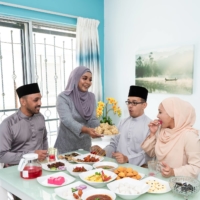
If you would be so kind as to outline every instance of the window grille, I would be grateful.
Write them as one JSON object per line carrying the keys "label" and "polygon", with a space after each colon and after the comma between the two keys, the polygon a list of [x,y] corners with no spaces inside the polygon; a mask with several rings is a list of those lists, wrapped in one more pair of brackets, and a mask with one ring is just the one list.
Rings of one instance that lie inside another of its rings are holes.
{"label": "window grille", "polygon": [[68,78],[71,71],[75,66],[76,59],[75,57],[76,37],[75,27],[67,27],[57,26],[50,24],[46,24],[35,22],[22,22],[20,21],[0,19],[0,81],[1,85],[0,90],[0,123],[8,116],[14,113],[20,106],[17,95],[15,91],[17,87],[30,82],[38,82],[42,96],[42,106],[40,112],[44,115],[46,122],[46,127],[48,132],[49,146],[53,146],[56,138],[59,124],[59,119],[56,110],[56,99],[58,94],[65,89]]}

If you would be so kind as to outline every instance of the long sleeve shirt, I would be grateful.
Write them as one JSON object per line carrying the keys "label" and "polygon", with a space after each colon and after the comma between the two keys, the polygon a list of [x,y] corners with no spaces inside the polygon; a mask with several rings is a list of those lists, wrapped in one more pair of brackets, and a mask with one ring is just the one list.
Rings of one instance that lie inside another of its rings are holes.
{"label": "long sleeve shirt", "polygon": [[58,96],[56,105],[58,114],[59,114],[60,122],[59,130],[57,139],[55,143],[55,147],[57,148],[59,153],[65,153],[71,151],[73,151],[79,149],[83,149],[87,151],[90,151],[91,143],[91,138],[89,134],[82,133],[81,130],[83,126],[94,128],[98,126],[99,126],[100,122],[97,118],[96,116],[96,112],[95,108],[92,116],[88,121],[86,120],[82,117],[81,116],[76,109],[74,104],[70,97],[63,92]]}
{"label": "long sleeve shirt", "polygon": [[[180,149],[180,145],[175,145],[172,149],[166,156],[164,160],[164,162],[170,166],[174,171],[175,176],[188,176],[196,178],[200,172],[200,140],[198,135],[193,132],[185,132],[182,136],[180,140],[178,142],[181,144],[183,144],[181,148]],[[141,147],[150,157],[152,157],[156,156],[155,147],[157,141],[157,137],[155,134],[154,136],[146,138]],[[183,158],[180,163],[176,158],[181,157],[182,157]],[[179,146],[179,148],[176,147]],[[161,161],[163,160],[158,160]]]}
{"label": "long sleeve shirt", "polygon": [[31,117],[29,117],[23,114],[19,109],[18,111],[4,120],[0,125],[0,163],[11,164],[18,164],[23,154],[35,152],[33,151],[38,150],[46,150],[48,149],[48,145],[47,132],[46,130],[44,116],[41,114],[35,114]]}
{"label": "long sleeve shirt", "polygon": [[151,120],[152,119],[148,118],[144,113],[143,115],[136,118],[131,117],[131,116],[121,121],[118,126],[119,134],[112,138],[109,145],[105,147],[106,155],[106,156],[111,157],[113,152],[119,152],[123,154],[128,157],[129,163],[140,166],[146,163],[150,158],[141,148],[142,143],[146,138],[149,134],[149,130],[148,125]]}

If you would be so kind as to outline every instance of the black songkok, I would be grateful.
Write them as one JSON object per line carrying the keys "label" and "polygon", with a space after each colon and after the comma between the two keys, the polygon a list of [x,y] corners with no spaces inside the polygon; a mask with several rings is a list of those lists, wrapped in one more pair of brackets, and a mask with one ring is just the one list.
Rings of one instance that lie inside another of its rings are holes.
{"label": "black songkok", "polygon": [[140,86],[136,86],[132,85],[134,86],[130,86],[130,88],[128,96],[131,97],[132,96],[139,97],[145,100],[146,102],[148,94],[148,90],[145,88]]}
{"label": "black songkok", "polygon": [[23,96],[32,94],[36,93],[40,93],[40,91],[39,87],[37,83],[33,83],[25,85],[24,85],[16,89],[16,91],[18,95],[19,98],[23,97]]}

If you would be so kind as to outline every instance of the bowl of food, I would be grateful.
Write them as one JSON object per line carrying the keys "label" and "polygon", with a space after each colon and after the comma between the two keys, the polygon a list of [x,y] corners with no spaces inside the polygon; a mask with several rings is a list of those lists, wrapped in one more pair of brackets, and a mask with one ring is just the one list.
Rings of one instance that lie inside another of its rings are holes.
{"label": "bowl of food", "polygon": [[174,177],[170,178],[169,183],[171,189],[173,193],[175,193],[184,196],[187,200],[187,197],[192,195],[198,192],[199,192],[200,188],[200,181],[199,181],[196,179],[191,177],[177,176],[178,177]]}
{"label": "bowl of food", "polygon": [[105,189],[94,189],[96,190],[92,190],[84,192],[82,196],[82,200],[95,200],[99,199],[110,200],[115,200],[116,198],[116,197],[115,193],[109,190]]}
{"label": "bowl of food", "polygon": [[80,179],[81,179],[88,184],[94,187],[103,187],[110,182],[116,179],[117,175],[114,173],[108,170],[98,169],[93,169],[95,170],[86,171],[88,172],[83,172],[80,174],[79,175]]}
{"label": "bowl of food", "polygon": [[118,166],[118,164],[113,162],[109,162],[105,161],[106,162],[98,162],[93,165],[93,168],[98,169],[99,168],[109,170],[111,171],[117,168]]}
{"label": "bowl of food", "polygon": [[112,182],[108,184],[107,185],[108,189],[115,193],[120,197],[123,199],[135,199],[139,197],[141,195],[145,193],[149,190],[150,186],[144,182],[139,181],[131,178],[126,178],[118,180]]}
{"label": "bowl of food", "polygon": [[72,175],[75,176],[79,176],[80,173],[88,171],[93,169],[94,168],[90,165],[86,164],[73,164],[75,165],[70,165],[67,167],[67,171]]}

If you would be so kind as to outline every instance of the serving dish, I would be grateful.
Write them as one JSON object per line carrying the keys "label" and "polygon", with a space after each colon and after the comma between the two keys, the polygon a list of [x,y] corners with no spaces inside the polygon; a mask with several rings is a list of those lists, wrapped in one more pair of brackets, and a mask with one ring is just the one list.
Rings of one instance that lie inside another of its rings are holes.
{"label": "serving dish", "polygon": [[[96,169],[89,171],[81,173],[82,174],[79,174],[80,179],[87,183],[88,184],[94,187],[103,187],[110,182],[116,179],[117,175],[114,173],[108,170]],[[103,181],[101,180],[102,174],[102,170],[105,176],[106,175],[107,180],[105,179],[107,181]],[[109,176],[109,180],[108,178]],[[103,182],[100,182],[101,181]]]}
{"label": "serving dish", "polygon": [[98,169],[99,168],[108,170],[112,170],[111,171],[117,168],[118,166],[118,164],[113,162],[104,161],[102,162],[98,162],[94,164],[93,163],[93,168]]}
{"label": "serving dish", "polygon": [[83,200],[87,200],[87,198],[92,196],[94,195],[97,196],[93,199],[100,199],[98,198],[100,194],[101,195],[107,195],[112,199],[110,200],[115,200],[116,198],[116,197],[115,193],[109,190],[105,189],[93,189],[95,190],[87,191],[84,193],[83,192],[82,199]]}
{"label": "serving dish", "polygon": [[[58,160],[54,162],[50,162],[41,164],[42,165],[42,169],[44,169],[44,170],[53,172],[58,171],[65,171],[67,168],[66,162],[61,160]],[[57,167],[49,168],[48,165],[51,165],[56,163],[61,163],[64,165],[60,167]]]}
{"label": "serving dish", "polygon": [[[90,154],[83,154],[79,156],[78,156],[72,160],[74,160],[74,162],[78,163],[93,164],[97,162],[99,162],[103,160],[104,158],[103,156],[99,156],[94,154],[88,153]],[[94,159],[94,161],[91,160]],[[88,158],[90,159],[87,159]]]}
{"label": "serving dish", "polygon": [[[77,181],[73,183],[59,188],[54,189],[55,192],[57,196],[58,196],[63,199],[71,200],[76,199],[73,196],[73,194],[72,189],[82,186],[86,186],[86,188],[82,190],[83,194],[87,191],[90,191],[96,189],[88,185],[87,184],[80,181]],[[74,192],[77,194],[78,192],[79,191]]]}
{"label": "serving dish", "polygon": [[117,194],[117,195],[123,199],[135,199],[139,197],[141,195],[145,193],[149,190],[150,186],[144,182],[139,181],[131,178],[122,178],[124,179],[117,180],[107,184],[108,189],[112,191]]}
{"label": "serving dish", "polygon": [[79,176],[80,173],[84,173],[82,172],[74,172],[72,171],[76,168],[80,168],[84,167],[87,171],[91,170],[94,168],[90,165],[86,164],[72,164],[74,165],[70,165],[67,167],[67,171],[72,175],[75,176]]}
{"label": "serving dish", "polygon": [[[71,183],[76,180],[75,179],[75,178],[63,172],[58,172],[53,174],[40,177],[37,178],[38,183],[44,186],[49,187],[60,187]],[[48,179],[51,177],[58,178],[56,177],[61,177],[59,176],[64,177],[65,180],[63,184],[59,185],[50,184],[48,183]]]}
{"label": "serving dish", "polygon": [[170,178],[169,183],[171,189],[173,193],[175,193],[184,196],[185,199],[187,199],[189,195],[190,196],[198,192],[199,192],[200,188],[200,181],[191,177],[177,176],[178,177],[174,177]]}
{"label": "serving dish", "polygon": [[155,177],[150,176],[146,178],[145,177],[142,181],[141,179],[141,182],[145,182],[145,183],[150,185],[150,190],[149,188],[148,193],[160,194],[169,192],[171,189],[169,185],[169,182],[165,181]]}
{"label": "serving dish", "polygon": [[64,154],[58,156],[59,159],[64,159],[69,162],[73,162],[72,163],[74,162],[74,158],[81,155],[79,152],[73,152]]}

